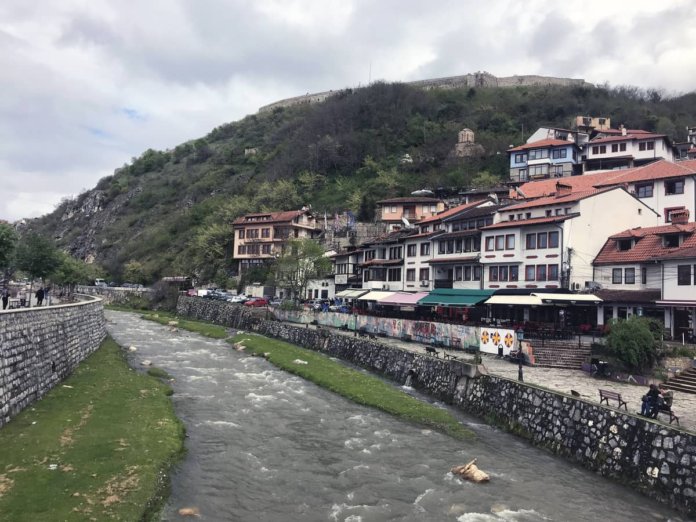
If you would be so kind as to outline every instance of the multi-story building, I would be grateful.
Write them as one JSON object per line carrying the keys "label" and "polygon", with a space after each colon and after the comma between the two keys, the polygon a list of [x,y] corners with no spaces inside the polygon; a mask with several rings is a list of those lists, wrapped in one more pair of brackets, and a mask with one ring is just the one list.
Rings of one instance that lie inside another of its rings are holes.
{"label": "multi-story building", "polygon": [[361,265],[363,260],[364,252],[363,248],[355,248],[336,253],[332,256],[334,281],[336,290],[338,292],[351,288],[362,288],[362,270]]}
{"label": "multi-story building", "polygon": [[605,300],[598,312],[598,324],[606,324],[611,318],[623,318],[635,314],[662,318],[673,336],[680,337],[682,333],[692,336],[696,329],[696,223],[688,222],[689,212],[685,210],[673,215],[672,223],[656,227],[632,228],[610,236],[594,260],[594,277],[597,286],[602,288],[595,293]]}
{"label": "multi-story building", "polygon": [[404,218],[410,223],[431,217],[444,210],[444,202],[440,199],[428,197],[412,197],[400,197],[383,200],[377,202],[378,221],[385,223],[389,230],[395,230],[404,226]]}
{"label": "multi-story building", "polygon": [[546,139],[551,139],[567,141],[572,141],[576,143],[580,146],[584,145],[589,140],[590,135],[587,131],[581,130],[574,130],[555,127],[541,127],[528,138],[526,142],[529,143],[535,142]]}
{"label": "multi-story building", "polygon": [[608,233],[638,224],[642,226],[656,226],[657,214],[640,200],[635,198],[620,186],[574,192],[571,186],[558,182],[554,195],[507,206],[499,210],[493,224],[483,228],[481,262],[483,266],[483,289],[553,289],[564,288],[576,291],[590,286],[592,281],[592,261],[602,246]]}
{"label": "multi-story building", "polygon": [[604,129],[585,145],[582,157],[585,171],[629,168],[638,166],[661,159],[668,161],[674,161],[674,152],[672,144],[666,135],[652,133],[641,130],[629,130],[622,126],[618,129]]}
{"label": "multi-story building", "polygon": [[480,262],[481,248],[481,229],[493,223],[495,213],[502,206],[490,201],[484,201],[453,208],[440,215],[440,229],[430,238],[432,246],[432,257],[426,262],[430,265],[434,288],[475,289],[482,289],[482,267]]}
{"label": "multi-story building", "polygon": [[532,180],[550,178],[558,178],[580,174],[582,170],[579,162],[580,154],[580,147],[573,141],[548,138],[512,148],[507,151],[510,162],[510,178],[512,182],[523,183]]}
{"label": "multi-story building", "polygon": [[405,229],[392,232],[382,238],[363,244],[363,259],[361,265],[363,280],[362,289],[395,291],[404,290],[403,268],[404,264],[404,245],[403,241],[405,237],[416,233],[416,229]]}
{"label": "multi-story building", "polygon": [[234,239],[234,249],[233,258],[239,262],[239,269],[241,273],[251,267],[260,265],[282,254],[284,246],[290,238],[311,238],[318,232],[315,218],[308,209],[303,210],[247,214],[233,221]]}

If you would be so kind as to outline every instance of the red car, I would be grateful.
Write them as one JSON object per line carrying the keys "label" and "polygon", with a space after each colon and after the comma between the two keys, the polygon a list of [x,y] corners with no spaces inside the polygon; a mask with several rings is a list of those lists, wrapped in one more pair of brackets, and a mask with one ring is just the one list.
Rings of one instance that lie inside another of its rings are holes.
{"label": "red car", "polygon": [[262,307],[270,305],[268,299],[264,298],[252,298],[244,303],[244,306],[255,307]]}

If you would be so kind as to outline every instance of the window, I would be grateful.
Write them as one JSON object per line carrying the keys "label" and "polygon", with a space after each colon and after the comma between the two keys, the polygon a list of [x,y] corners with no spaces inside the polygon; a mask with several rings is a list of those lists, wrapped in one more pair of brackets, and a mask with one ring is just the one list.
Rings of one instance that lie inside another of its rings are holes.
{"label": "window", "polygon": [[536,234],[531,233],[533,234],[526,234],[526,249],[530,250],[532,249],[536,249]]}
{"label": "window", "polygon": [[552,215],[552,210],[550,209],[546,210],[545,213],[546,217],[551,217]]}
{"label": "window", "polygon": [[447,253],[449,254],[454,253],[454,240],[448,240],[447,243]]}
{"label": "window", "polygon": [[635,284],[635,268],[625,268],[624,271],[624,284]]}
{"label": "window", "polygon": [[691,285],[691,265],[677,265],[677,285]]}
{"label": "window", "polygon": [[417,254],[417,245],[415,244],[411,244],[407,246],[407,257],[415,257]]}
{"label": "window", "polygon": [[647,268],[645,267],[641,267],[641,284],[646,285],[647,283]]}
{"label": "window", "polygon": [[527,161],[527,155],[524,153],[516,153],[514,157],[516,163],[523,163]]}
{"label": "window", "polygon": [[262,253],[268,255],[272,254],[271,253],[271,245],[269,244],[264,244],[266,245],[262,245]]}
{"label": "window", "polygon": [[390,247],[389,250],[389,259],[401,259],[402,257],[402,248],[403,247],[400,246],[396,247]]}
{"label": "window", "polygon": [[457,253],[461,253],[462,251],[463,240],[461,239],[457,239],[455,243],[455,252]]}
{"label": "window", "polygon": [[507,281],[508,279],[509,269],[508,271],[508,266],[499,266],[498,271],[499,269],[499,272],[498,277],[500,281]]}
{"label": "window", "polygon": [[518,281],[519,271],[519,267],[515,265],[511,265],[509,268],[509,281]]}
{"label": "window", "polygon": [[620,145],[619,143],[619,148],[620,152],[625,152],[627,150],[627,146],[626,143],[621,143]]}
{"label": "window", "polygon": [[639,151],[645,151],[646,149],[646,142],[643,142],[639,143]]}
{"label": "window", "polygon": [[262,235],[261,233],[262,238],[270,238],[270,228],[265,228],[263,229],[262,230]]}
{"label": "window", "polygon": [[429,268],[421,268],[419,274],[419,280],[424,281],[425,281],[429,280]]}
{"label": "window", "polygon": [[614,153],[618,152],[618,144],[612,144],[611,147],[611,152]]}
{"label": "window", "polygon": [[599,147],[597,146],[593,146],[592,149],[592,154],[595,155],[599,153]]}
{"label": "window", "polygon": [[606,146],[604,145],[600,145],[602,146],[593,146],[592,149],[592,154],[594,155],[601,154],[605,154],[606,152]]}
{"label": "window", "polygon": [[239,245],[238,248],[238,254],[246,254],[246,249],[245,245]]}
{"label": "window", "polygon": [[552,155],[553,159],[566,158],[567,156],[567,149],[563,148],[564,149],[555,149],[552,151]]}
{"label": "window", "polygon": [[[518,281],[519,269],[517,265],[505,265],[495,266],[489,266],[489,281],[494,282],[503,282],[512,281],[510,282]],[[474,267],[474,276],[475,280],[479,280],[476,274],[476,269],[481,267]]]}
{"label": "window", "polygon": [[652,141],[647,143],[647,150],[654,150],[655,146],[655,143]]}
{"label": "window", "polygon": [[438,254],[445,254],[446,252],[447,241],[442,240],[444,241],[438,241]]}
{"label": "window", "polygon": [[543,159],[549,157],[548,149],[534,149],[529,152],[529,160]]}
{"label": "window", "polygon": [[529,172],[531,176],[543,176],[547,175],[548,171],[548,165],[535,165],[529,167]]}
{"label": "window", "polygon": [[437,211],[437,206],[435,205],[431,205],[430,208],[430,213],[436,213]]}
{"label": "window", "polygon": [[668,195],[684,194],[684,180],[673,180],[671,181],[665,181],[664,185],[665,187],[665,194]]}
{"label": "window", "polygon": [[397,209],[398,208],[394,205],[393,204],[390,208],[390,212],[392,213],[396,213]]}
{"label": "window", "polygon": [[505,248],[506,250],[510,250],[515,248],[515,236],[512,234],[510,234],[505,236]]}
{"label": "window", "polygon": [[401,281],[401,268],[392,268],[388,270],[387,276],[387,280],[391,282],[400,281]]}
{"label": "window", "polygon": [[423,256],[429,256],[430,254],[430,243],[426,242],[420,244],[420,255]]}
{"label": "window", "polygon": [[636,184],[636,194],[638,198],[646,198],[653,197],[653,183],[648,183],[644,184]]}
{"label": "window", "polygon": [[497,282],[498,280],[498,266],[490,266],[489,269],[489,281],[493,282]]}
{"label": "window", "polygon": [[454,279],[457,281],[461,281],[462,279],[462,268],[461,266],[457,266],[456,268],[455,266],[455,275]]}
{"label": "window", "polygon": [[245,231],[244,229],[240,229],[239,232],[239,239],[244,239],[245,237]]}
{"label": "window", "polygon": [[543,249],[547,248],[547,233],[539,233],[537,236],[537,248],[539,249]]}
{"label": "window", "polygon": [[555,209],[555,215],[558,216],[562,215],[563,211],[564,210],[560,208],[556,208],[558,209]]}
{"label": "window", "polygon": [[535,279],[536,272],[535,267],[535,265],[528,265],[526,266],[525,267],[525,280],[530,281],[534,281]]}
{"label": "window", "polygon": [[257,229],[251,229],[247,231],[247,238],[249,238],[254,239],[259,237],[259,230]]}
{"label": "window", "polygon": [[680,239],[679,234],[667,234],[669,235],[665,235],[663,240],[663,244],[665,248],[674,248],[678,247],[680,243]]}
{"label": "window", "polygon": [[464,276],[463,276],[465,281],[470,281],[472,277],[472,267],[470,266],[465,266],[464,269]]}
{"label": "window", "polygon": [[559,277],[559,266],[557,265],[548,265],[548,280],[551,281],[558,281]]}
{"label": "window", "polygon": [[631,249],[632,240],[628,239],[622,239],[617,241],[617,246],[619,251],[627,251]]}
{"label": "window", "polygon": [[486,251],[492,251],[494,250],[495,238],[494,236],[490,236],[485,238],[485,247]]}
{"label": "window", "polygon": [[612,270],[612,284],[622,284],[622,272],[623,272],[621,268],[615,268],[613,269]]}
{"label": "window", "polygon": [[528,179],[527,170],[528,169],[519,169],[519,179],[520,181],[524,181]]}
{"label": "window", "polygon": [[473,280],[475,281],[479,281],[481,280],[482,272],[482,267],[480,266],[475,266],[474,269]]}
{"label": "window", "polygon": [[505,236],[501,235],[499,235],[495,237],[495,250],[504,250],[505,248]]}
{"label": "window", "polygon": [[559,232],[557,231],[553,231],[548,233],[548,247],[551,248],[557,248],[559,245]]}
{"label": "window", "polygon": [[547,278],[547,269],[546,265],[537,265],[536,270],[536,280],[539,281],[545,281]]}

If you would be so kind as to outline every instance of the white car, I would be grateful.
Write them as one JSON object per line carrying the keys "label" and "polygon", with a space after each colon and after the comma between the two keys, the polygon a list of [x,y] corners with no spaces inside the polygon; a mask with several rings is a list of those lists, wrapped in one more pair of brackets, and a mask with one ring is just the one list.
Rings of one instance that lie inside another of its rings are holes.
{"label": "white car", "polygon": [[232,296],[228,298],[228,302],[235,303],[242,303],[246,302],[249,298],[243,294],[239,294],[239,295]]}

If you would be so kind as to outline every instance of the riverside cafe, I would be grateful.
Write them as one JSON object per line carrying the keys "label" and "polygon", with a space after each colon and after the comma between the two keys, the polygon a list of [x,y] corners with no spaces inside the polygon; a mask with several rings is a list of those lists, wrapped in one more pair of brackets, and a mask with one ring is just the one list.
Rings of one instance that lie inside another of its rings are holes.
{"label": "riverside cafe", "polygon": [[488,314],[485,322],[513,326],[524,325],[525,331],[532,332],[536,330],[547,332],[572,331],[584,333],[596,328],[597,314],[597,306],[602,302],[601,298],[591,294],[574,294],[569,292],[557,291],[553,293],[546,293],[537,291],[523,292],[507,291],[503,290],[497,292],[483,303],[488,306]]}
{"label": "riverside cafe", "polygon": [[442,289],[436,289],[429,292],[403,292],[350,289],[337,293],[336,296],[345,300],[352,300],[354,308],[359,313],[367,313],[377,315],[415,319],[423,319],[446,322],[478,322],[485,312],[485,308],[476,308],[493,294],[494,290]]}

